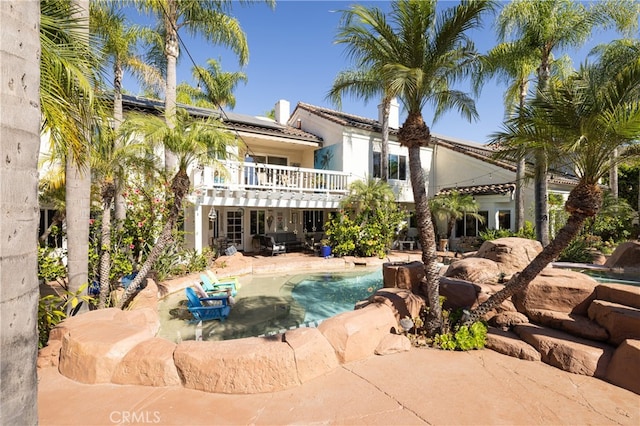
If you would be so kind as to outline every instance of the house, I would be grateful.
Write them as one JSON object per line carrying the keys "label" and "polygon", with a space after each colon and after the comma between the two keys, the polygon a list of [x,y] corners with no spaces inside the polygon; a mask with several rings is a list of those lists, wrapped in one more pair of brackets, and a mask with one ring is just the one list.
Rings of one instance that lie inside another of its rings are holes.
{"label": "house", "polygon": [[[214,166],[196,166],[189,171],[193,189],[185,207],[184,226],[186,247],[200,252],[207,246],[223,251],[231,246],[240,251],[254,252],[260,249],[260,241],[256,236],[268,233],[299,241],[312,237],[319,240],[330,213],[337,210],[351,183],[355,180],[380,177],[381,120],[370,119],[331,109],[299,102],[292,113],[289,101],[281,100],[276,103],[274,120],[267,118],[182,105],[191,115],[205,117],[215,116],[223,121],[239,142],[230,154],[234,159],[221,160]],[[493,148],[485,145],[434,134],[430,145],[421,148],[421,158],[429,197],[454,190],[473,195],[480,205],[479,214],[485,218],[484,224],[469,216],[456,223],[455,237],[477,236],[484,229],[514,229],[515,163],[492,159]],[[408,151],[398,143],[399,105],[395,101],[391,104],[389,147],[389,182],[401,204],[410,212],[414,209],[408,162]],[[163,102],[134,96],[123,95],[123,110],[160,114],[164,106]],[[549,183],[550,191],[561,194],[565,198],[576,182],[572,176],[555,173]],[[525,187],[526,219],[532,221],[533,211],[533,193],[530,181]],[[418,235],[410,214],[409,221],[409,235]]]}

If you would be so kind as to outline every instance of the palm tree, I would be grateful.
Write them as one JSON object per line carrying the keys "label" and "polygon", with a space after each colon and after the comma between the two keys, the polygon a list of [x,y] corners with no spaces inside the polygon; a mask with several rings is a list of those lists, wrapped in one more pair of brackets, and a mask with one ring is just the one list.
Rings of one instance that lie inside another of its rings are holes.
{"label": "palm tree", "polygon": [[198,86],[195,88],[185,83],[178,84],[178,96],[183,103],[190,104],[200,107],[212,109],[216,109],[228,106],[231,110],[235,107],[236,101],[233,91],[240,82],[247,82],[247,76],[242,72],[223,72],[219,63],[213,59],[207,60],[207,67],[194,66],[192,70],[193,76]]}
{"label": "palm tree", "polygon": [[102,209],[100,255],[100,290],[98,308],[105,308],[110,288],[111,256],[111,209],[116,193],[117,182],[124,182],[129,174],[137,170],[149,169],[153,167],[153,163],[146,158],[147,147],[144,143],[129,139],[118,140],[115,130],[111,129],[107,124],[103,124],[98,131],[91,158],[94,177],[99,183]]}
{"label": "palm tree", "polygon": [[416,211],[416,218],[426,278],[425,292],[430,307],[425,324],[428,334],[435,335],[441,326],[441,311],[439,297],[439,281],[434,228],[430,216],[424,176],[420,156],[421,147],[429,145],[431,138],[431,133],[422,116],[422,109],[428,104],[434,105],[434,120],[447,110],[455,107],[466,119],[477,117],[474,101],[465,93],[452,89],[452,84],[470,73],[477,56],[473,44],[464,32],[480,26],[482,14],[492,9],[492,1],[469,1],[445,10],[439,16],[436,10],[437,1],[419,1],[403,0],[392,3],[388,21],[380,9],[356,5],[346,12],[344,32],[352,34],[348,45],[361,69],[374,68],[388,85],[390,92],[398,95],[408,114],[398,134],[400,144],[408,149],[410,174]]}
{"label": "palm tree", "polygon": [[[620,29],[630,28],[637,27],[637,19],[640,7],[636,1],[603,1],[589,7],[578,1],[572,0],[513,0],[502,9],[497,22],[499,37],[503,40],[510,36],[515,40],[520,40],[528,45],[531,50],[537,54],[539,60],[537,70],[537,93],[544,91],[551,74],[552,53],[557,50],[569,47],[579,47],[589,38],[594,28],[598,26],[606,28],[616,26]],[[537,238],[545,247],[549,242],[549,228],[547,195],[548,191],[548,165],[549,157],[544,145],[533,151],[535,161],[534,167],[535,225]]]}
{"label": "palm tree", "polygon": [[395,204],[395,195],[390,185],[382,180],[368,179],[366,181],[360,180],[354,181],[349,187],[349,192],[342,201],[341,204],[344,208],[352,211],[357,215],[364,213],[365,218],[378,210],[388,210],[390,204]]}
{"label": "palm tree", "polygon": [[88,254],[90,187],[89,147],[91,138],[91,123],[98,106],[94,99],[93,88],[102,69],[89,48],[88,33],[88,1],[65,1],[41,0],[41,35],[42,59],[40,64],[41,80],[42,130],[50,136],[51,152],[66,163],[66,209],[68,286],[70,292],[77,293],[88,283]]}
{"label": "palm tree", "polygon": [[[231,0],[220,0],[213,2],[207,2],[187,0],[142,0],[136,4],[142,11],[154,14],[161,25],[161,31],[164,36],[163,45],[163,51],[166,61],[165,108],[165,117],[170,128],[174,125],[176,114],[176,86],[177,82],[176,71],[176,65],[180,50],[179,39],[179,31],[183,28],[191,34],[200,34],[208,41],[225,45],[238,55],[240,65],[245,65],[248,60],[248,47],[245,35],[236,19],[231,16],[227,15],[233,3]],[[176,165],[176,158],[169,150],[165,150],[165,169],[172,172]],[[265,0],[270,5],[275,5],[274,0]]]}
{"label": "palm tree", "polygon": [[551,84],[522,113],[526,118],[526,125],[522,126],[515,119],[507,122],[504,130],[493,136],[506,146],[524,143],[538,150],[536,145],[554,142],[555,154],[573,164],[579,176],[579,183],[570,193],[564,209],[570,214],[567,222],[558,232],[556,236],[522,272],[516,275],[497,293],[473,311],[463,321],[467,325],[481,318],[508,298],[525,288],[549,262],[553,261],[580,231],[586,220],[595,216],[602,205],[602,193],[598,183],[608,172],[614,161],[620,161],[620,157],[611,157],[611,152],[618,148],[626,148],[626,156],[638,155],[638,141],[640,137],[640,99],[628,99],[627,94],[640,88],[640,60],[616,74],[602,75],[598,66],[584,66],[575,76],[560,84]]}
{"label": "palm tree", "polygon": [[[608,44],[598,46],[589,53],[591,57],[599,58],[599,63],[602,68],[601,75],[606,75],[611,73],[615,73],[633,63],[640,55],[640,40],[632,39],[621,39]],[[614,197],[618,198],[618,168],[616,164],[610,169],[609,180],[609,187]],[[635,96],[636,98],[640,96],[640,91],[636,91],[629,94],[629,96]],[[612,152],[612,156],[617,157],[619,154],[617,149]],[[613,164],[618,163],[614,159]]]}
{"label": "palm tree", "polygon": [[431,212],[439,219],[446,221],[447,225],[446,234],[446,238],[451,238],[456,221],[463,219],[466,215],[474,218],[482,222],[484,221],[484,217],[478,214],[478,204],[471,194],[462,194],[458,191],[452,191],[451,193],[439,195],[431,199],[429,204]]}
{"label": "palm tree", "polygon": [[[162,76],[157,69],[145,63],[142,58],[137,55],[135,51],[140,40],[151,36],[149,28],[133,25],[127,25],[125,16],[111,1],[93,1],[90,6],[90,30],[93,37],[92,41],[99,47],[103,56],[113,67],[113,128],[116,134],[123,120],[122,91],[122,82],[125,71],[129,71],[136,77],[150,87],[160,87],[162,83]],[[121,186],[116,181],[115,212],[115,217],[120,227],[124,220],[126,209],[124,198],[121,193]]]}
{"label": "palm tree", "polygon": [[39,295],[37,272],[37,242],[35,235],[38,223],[37,172],[37,157],[40,145],[39,130],[40,117],[39,98],[39,56],[40,48],[38,34],[39,2],[25,2],[0,2],[0,20],[2,27],[0,34],[0,60],[3,68],[0,87],[0,135],[3,166],[0,170],[0,180],[3,184],[3,189],[0,193],[0,203],[3,207],[2,233],[8,237],[0,246],[0,268],[3,272],[0,295],[0,308],[2,324],[0,335],[2,358],[2,385],[0,389],[0,399],[2,403],[2,422],[6,424],[38,424],[36,363],[38,342],[37,325],[37,310]]}
{"label": "palm tree", "polygon": [[119,309],[125,307],[130,299],[136,292],[140,285],[168,244],[172,241],[173,233],[182,210],[183,200],[190,187],[190,181],[187,171],[194,164],[209,164],[228,156],[227,150],[235,141],[232,134],[224,130],[224,125],[216,119],[211,118],[204,120],[192,119],[185,110],[177,110],[175,126],[171,127],[163,120],[158,117],[133,115],[123,124],[124,133],[130,137],[140,136],[153,145],[163,144],[178,156],[178,169],[171,181],[170,186],[173,198],[170,200],[168,217],[159,237],[135,278],[127,288],[118,304]]}

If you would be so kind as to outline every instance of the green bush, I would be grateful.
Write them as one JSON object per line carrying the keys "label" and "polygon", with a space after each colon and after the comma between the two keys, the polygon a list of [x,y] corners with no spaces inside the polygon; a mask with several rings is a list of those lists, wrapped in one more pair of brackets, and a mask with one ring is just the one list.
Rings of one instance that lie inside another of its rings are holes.
{"label": "green bush", "polygon": [[593,259],[589,244],[584,238],[578,237],[571,242],[561,253],[558,258],[558,261],[564,262],[583,263],[591,263]]}
{"label": "green bush", "polygon": [[434,340],[435,346],[445,350],[458,350],[465,351],[482,348],[485,346],[487,331],[487,327],[481,322],[475,322],[470,326],[463,326],[455,327],[453,331],[437,335]]}
{"label": "green bush", "polygon": [[64,252],[59,253],[54,249],[47,247],[38,247],[38,278],[46,282],[54,281],[56,280],[65,278],[67,274],[66,268],[61,260],[64,255]]}
{"label": "green bush", "polygon": [[516,232],[506,229],[488,229],[479,233],[479,238],[482,242],[494,240],[499,238],[512,237],[517,237],[530,239],[535,240],[535,230],[532,223],[528,221],[525,221],[522,229]]}

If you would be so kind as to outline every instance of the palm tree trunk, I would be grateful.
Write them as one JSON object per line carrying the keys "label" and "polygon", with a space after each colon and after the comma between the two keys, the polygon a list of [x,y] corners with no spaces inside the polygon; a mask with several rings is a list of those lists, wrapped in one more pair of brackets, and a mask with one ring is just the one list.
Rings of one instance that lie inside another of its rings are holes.
{"label": "palm tree trunk", "polygon": [[430,132],[420,113],[410,113],[399,132],[399,138],[402,144],[408,148],[410,175],[416,213],[416,220],[419,233],[419,239],[422,249],[422,259],[425,270],[425,279],[423,283],[423,290],[427,297],[429,308],[425,325],[429,336],[433,336],[441,330],[442,318],[439,293],[439,285],[440,279],[437,261],[435,232],[429,207],[425,184],[425,178],[420,158],[421,146],[430,143]]}
{"label": "palm tree trunk", "polygon": [[39,90],[40,82],[39,63],[40,43],[38,22],[40,18],[39,0],[26,1],[0,1],[0,62],[3,68],[0,80],[0,156],[3,162],[0,171],[0,203],[2,210],[0,229],[4,241],[0,244],[0,328],[1,368],[0,407],[2,424],[38,424],[36,366],[38,342],[37,319],[39,292],[37,273],[37,230],[39,221],[37,160],[40,144],[40,113]]}
{"label": "palm tree trunk", "polygon": [[610,173],[609,175],[610,179],[609,185],[611,192],[615,199],[618,199],[619,195],[618,188],[618,166],[617,162],[618,154],[618,150],[614,149],[612,153],[612,165],[610,169]]}
{"label": "palm tree trunk", "polygon": [[[116,63],[114,66],[114,103],[113,107],[114,125],[114,130],[117,140],[116,144],[122,145],[122,138],[117,134],[123,120],[122,85],[123,71],[120,64]],[[116,190],[115,201],[115,217],[118,230],[122,229],[126,215],[126,202],[124,196],[122,195],[123,187],[122,183],[118,177],[115,186]]]}
{"label": "palm tree trunk", "polygon": [[100,283],[100,291],[98,309],[105,308],[107,297],[110,291],[111,247],[111,206],[115,192],[115,184],[108,182],[103,185],[102,191],[103,207],[103,211],[101,229]]}
{"label": "palm tree trunk", "polygon": [[[174,128],[175,117],[176,113],[176,96],[177,75],[176,73],[177,59],[179,55],[179,46],[177,30],[177,4],[176,0],[167,0],[167,10],[164,17],[164,23],[166,35],[165,38],[165,55],[167,59],[166,81],[165,88],[165,119],[170,129]],[[177,159],[174,153],[165,148],[165,170],[169,177],[177,165]]]}
{"label": "palm tree trunk", "polygon": [[547,162],[545,153],[537,151],[535,158],[535,173],[534,180],[535,210],[536,232],[536,237],[544,247],[549,244],[549,216],[548,199]]}
{"label": "palm tree trunk", "polygon": [[178,170],[172,181],[171,188],[174,195],[174,199],[170,206],[168,218],[159,237],[149,255],[133,280],[126,290],[118,304],[118,308],[123,309],[129,302],[133,295],[137,292],[140,285],[152,268],[166,247],[173,238],[173,231],[178,220],[179,215],[182,209],[182,201],[190,185],[190,181],[188,176],[184,170]]}
{"label": "palm tree trunk", "polygon": [[515,201],[515,225],[517,232],[524,228],[524,221],[525,213],[523,188],[525,177],[525,172],[526,166],[524,157],[518,161],[516,171],[516,178]]}
{"label": "palm tree trunk", "polygon": [[386,97],[383,100],[383,104],[382,106],[383,110],[381,128],[382,126],[381,133],[381,179],[386,182],[388,181],[389,177],[389,147],[388,149],[389,141],[389,119],[391,99]]}
{"label": "palm tree trunk", "polygon": [[580,183],[571,192],[565,208],[571,213],[566,223],[558,232],[556,236],[532,261],[523,271],[515,275],[506,283],[504,288],[496,293],[462,319],[462,325],[469,325],[482,319],[489,312],[495,309],[503,302],[510,297],[526,288],[529,283],[551,262],[555,260],[560,254],[580,232],[587,218],[595,216],[602,202],[601,190],[596,185]]}

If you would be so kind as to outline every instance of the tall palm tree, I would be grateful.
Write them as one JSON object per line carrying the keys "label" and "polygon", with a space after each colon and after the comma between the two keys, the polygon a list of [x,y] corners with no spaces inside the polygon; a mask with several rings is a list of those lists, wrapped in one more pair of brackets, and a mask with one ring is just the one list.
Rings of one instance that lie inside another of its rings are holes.
{"label": "tall palm tree", "polygon": [[5,238],[0,247],[0,287],[0,320],[3,325],[0,329],[2,384],[0,392],[2,424],[38,424],[37,399],[37,381],[36,366],[38,341],[37,316],[39,293],[37,274],[37,242],[35,237],[38,224],[37,159],[40,144],[39,131],[40,116],[39,99],[39,55],[40,49],[38,29],[39,5],[36,1],[0,2],[0,60],[3,69],[0,84],[0,150],[4,165],[0,170],[0,180],[2,187],[0,194],[3,215],[0,227]]}
{"label": "tall palm tree", "polygon": [[[162,84],[162,77],[159,70],[145,63],[143,59],[136,54],[136,49],[141,39],[150,37],[150,28],[127,24],[124,14],[118,9],[114,3],[106,0],[92,1],[90,8],[90,30],[93,37],[92,41],[101,51],[105,62],[110,63],[113,69],[113,128],[116,134],[123,120],[122,89],[122,82],[125,71],[131,72],[138,80],[144,81],[147,86],[159,88]],[[120,185],[116,181],[115,212],[115,217],[120,226],[124,222],[126,209],[125,202]]]}
{"label": "tall palm tree", "polygon": [[193,78],[197,83],[197,87],[195,88],[185,83],[178,84],[178,96],[183,95],[184,103],[191,104],[200,107],[212,109],[217,109],[227,106],[232,110],[236,104],[236,99],[233,92],[240,82],[247,82],[247,76],[242,72],[223,72],[219,63],[213,59],[207,59],[207,67],[195,66],[192,69]]}
{"label": "tall palm tree", "polygon": [[426,278],[425,292],[430,307],[425,325],[429,334],[434,335],[441,328],[441,311],[439,297],[439,280],[434,229],[429,209],[424,176],[420,156],[421,147],[429,145],[431,138],[431,133],[422,116],[422,109],[429,104],[434,106],[434,120],[449,109],[455,108],[467,119],[477,117],[474,101],[466,94],[452,88],[453,83],[470,74],[477,56],[473,43],[467,36],[465,32],[481,25],[481,16],[493,8],[492,1],[468,1],[437,14],[437,1],[419,1],[403,0],[392,3],[388,19],[380,9],[356,5],[344,13],[345,30],[352,34],[348,48],[362,69],[374,68],[388,85],[391,93],[397,94],[408,114],[398,134],[400,144],[408,148],[410,175],[416,211],[416,218]]}
{"label": "tall palm tree", "polygon": [[[169,126],[173,127],[176,114],[176,87],[177,83],[176,66],[180,50],[179,39],[179,33],[182,28],[192,34],[200,34],[208,41],[228,46],[237,56],[241,65],[245,65],[248,60],[248,47],[245,35],[236,19],[228,14],[233,3],[231,0],[220,0],[209,2],[186,0],[142,0],[136,4],[141,10],[154,14],[161,25],[161,31],[164,36],[163,45],[163,51],[166,61],[165,108],[165,117]],[[165,168],[168,172],[172,172],[176,165],[176,159],[170,150],[165,150]],[[266,0],[267,4],[274,5],[274,0]],[[250,3],[248,0],[242,3]]]}
{"label": "tall palm tree", "polygon": [[507,122],[504,130],[494,136],[506,145],[526,144],[534,149],[539,149],[536,145],[554,142],[554,154],[573,164],[579,176],[579,183],[570,193],[564,209],[570,214],[567,222],[558,232],[556,236],[522,272],[516,275],[497,293],[474,310],[464,321],[466,325],[482,318],[486,313],[494,309],[505,300],[526,287],[548,263],[556,259],[562,251],[581,230],[586,220],[595,216],[602,204],[602,193],[598,183],[608,172],[614,161],[620,161],[620,157],[610,156],[613,149],[625,147],[627,156],[639,155],[638,142],[640,138],[640,99],[628,99],[627,94],[640,86],[640,60],[616,74],[602,75],[598,66],[585,66],[573,77],[560,84],[552,84],[525,108],[526,127],[513,120]]}
{"label": "tall palm tree", "polygon": [[[597,2],[589,7],[576,0],[514,0],[503,7],[498,19],[497,24],[499,37],[503,40],[509,37],[526,43],[538,56],[537,79],[537,93],[544,91],[551,74],[552,52],[569,47],[579,47],[587,41],[596,26],[606,28],[615,26],[620,29],[632,28],[637,25],[638,14],[640,6],[632,0],[617,0]],[[548,190],[548,165],[549,157],[543,145],[533,152],[535,160],[534,169],[535,225],[537,238],[545,247],[549,242],[549,212],[547,196]]]}
{"label": "tall palm tree", "polygon": [[142,137],[147,142],[155,146],[162,144],[176,154],[178,159],[178,168],[170,183],[172,198],[169,203],[168,216],[159,237],[135,278],[127,288],[118,305],[119,309],[125,307],[168,244],[172,241],[173,233],[182,210],[183,200],[190,187],[190,180],[187,172],[190,166],[197,164],[210,164],[228,156],[227,148],[233,145],[235,140],[232,134],[226,131],[222,123],[212,118],[204,120],[191,118],[185,110],[177,110],[175,126],[171,127],[163,120],[158,117],[133,115],[123,124],[123,131],[130,137]]}
{"label": "tall palm tree", "polygon": [[360,180],[354,181],[349,187],[349,191],[340,204],[345,208],[351,210],[357,215],[365,212],[365,217],[372,214],[378,210],[386,210],[390,204],[395,203],[395,195],[390,185],[382,180],[370,179],[365,180]]}
{"label": "tall palm tree", "polygon": [[41,35],[42,59],[40,64],[41,80],[42,130],[50,136],[51,152],[64,161],[66,169],[66,210],[68,289],[77,294],[88,282],[88,253],[90,186],[89,148],[91,137],[91,123],[98,106],[92,93],[102,69],[89,47],[88,28],[88,1],[70,0],[61,1],[41,0]]}
{"label": "tall palm tree", "polygon": [[429,203],[431,211],[437,218],[446,221],[447,225],[446,234],[446,238],[451,238],[456,221],[463,219],[466,215],[484,222],[484,217],[477,213],[479,206],[471,194],[462,194],[458,191],[452,191],[451,193],[437,196],[431,199]]}

